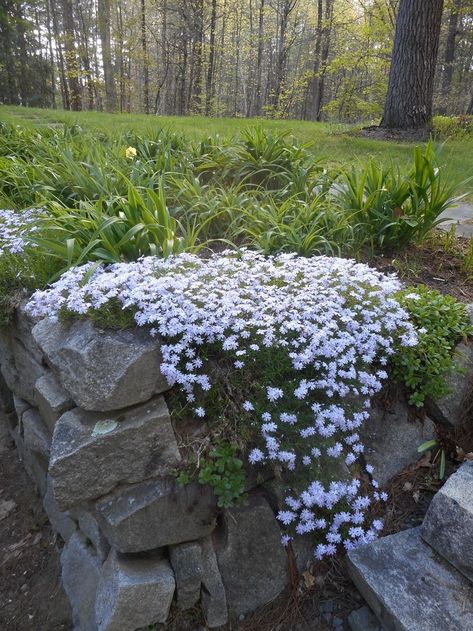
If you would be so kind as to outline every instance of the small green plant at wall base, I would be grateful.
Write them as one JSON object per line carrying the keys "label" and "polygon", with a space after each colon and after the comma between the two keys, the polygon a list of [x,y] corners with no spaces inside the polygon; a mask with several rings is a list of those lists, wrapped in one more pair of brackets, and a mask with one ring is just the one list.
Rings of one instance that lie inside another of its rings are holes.
{"label": "small green plant at wall base", "polygon": [[448,393],[448,387],[444,378],[456,368],[453,350],[458,342],[473,332],[464,304],[457,302],[454,298],[422,285],[399,292],[398,299],[409,315],[417,330],[419,344],[409,347],[405,347],[393,357],[394,376],[406,385],[410,392],[409,403],[422,408],[427,397],[438,398]]}
{"label": "small green plant at wall base", "polygon": [[210,451],[208,457],[202,461],[199,473],[198,480],[200,484],[206,484],[212,487],[217,498],[219,507],[226,508],[242,503],[245,499],[244,489],[246,476],[242,460],[236,457],[236,450],[231,444],[222,444]]}

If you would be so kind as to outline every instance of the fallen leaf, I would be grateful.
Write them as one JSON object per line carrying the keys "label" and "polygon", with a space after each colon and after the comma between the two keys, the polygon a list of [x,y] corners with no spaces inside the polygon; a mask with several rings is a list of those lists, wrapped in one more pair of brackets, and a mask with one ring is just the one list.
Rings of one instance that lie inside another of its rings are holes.
{"label": "fallen leaf", "polygon": [[302,575],[304,582],[306,588],[309,589],[313,587],[315,583],[315,578],[309,570],[306,570]]}
{"label": "fallen leaf", "polygon": [[425,467],[430,468],[432,467],[431,458],[432,454],[429,450],[414,466],[414,469],[423,468]]}
{"label": "fallen leaf", "polygon": [[405,482],[405,484],[403,486],[403,491],[408,491],[412,490],[413,486],[414,485],[410,482]]}
{"label": "fallen leaf", "polygon": [[413,498],[416,503],[418,503],[420,498],[420,493],[419,491],[415,491],[413,494]]}
{"label": "fallen leaf", "polygon": [[473,460],[473,452],[465,453],[463,449],[462,448],[457,446],[456,449],[456,460],[460,462],[469,461]]}

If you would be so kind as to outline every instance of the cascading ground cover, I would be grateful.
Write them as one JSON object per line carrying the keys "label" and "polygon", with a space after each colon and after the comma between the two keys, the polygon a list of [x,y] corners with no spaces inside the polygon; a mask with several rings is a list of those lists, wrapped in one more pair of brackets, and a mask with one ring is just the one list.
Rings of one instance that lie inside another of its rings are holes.
{"label": "cascading ground cover", "polygon": [[[348,549],[376,538],[383,523],[369,518],[370,503],[387,498],[378,488],[372,468],[363,461],[363,446],[358,431],[369,416],[370,400],[388,377],[386,369],[390,358],[400,346],[414,346],[418,338],[406,312],[394,297],[401,286],[397,279],[350,260],[331,257],[304,258],[285,254],[271,257],[245,250],[214,254],[206,259],[184,253],[165,260],[149,256],[134,262],[109,265],[88,264],[71,269],[46,290],[34,292],[27,308],[34,317],[99,317],[117,308],[133,316],[135,324],[162,338],[162,371],[171,385],[177,386],[194,418],[205,420],[211,429],[225,415],[224,405],[216,416],[214,373],[209,367],[209,357],[221,357],[231,364],[231,379],[239,384],[237,420],[248,439],[245,450],[248,461],[256,467],[269,466],[281,470],[287,486],[285,506],[277,516],[287,532],[282,538],[285,543],[295,536],[313,532],[317,558],[334,553],[340,543]],[[361,474],[371,476],[370,488],[360,482]]]}

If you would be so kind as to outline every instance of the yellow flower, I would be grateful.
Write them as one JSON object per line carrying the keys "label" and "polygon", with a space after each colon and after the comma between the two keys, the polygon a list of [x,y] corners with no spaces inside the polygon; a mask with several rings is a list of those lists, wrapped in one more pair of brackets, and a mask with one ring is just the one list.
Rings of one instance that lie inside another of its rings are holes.
{"label": "yellow flower", "polygon": [[137,153],[137,151],[135,147],[129,146],[125,151],[125,155],[127,159],[132,159],[136,157]]}

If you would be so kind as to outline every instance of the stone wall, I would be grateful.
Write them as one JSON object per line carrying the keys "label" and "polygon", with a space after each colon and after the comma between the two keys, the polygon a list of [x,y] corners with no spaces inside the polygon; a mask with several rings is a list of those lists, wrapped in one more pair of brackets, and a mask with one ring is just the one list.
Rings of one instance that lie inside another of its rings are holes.
{"label": "stone wall", "polygon": [[[219,509],[211,489],[196,483],[179,486],[174,475],[184,456],[164,398],[168,385],[160,373],[160,344],[144,331],[103,331],[85,320],[62,325],[47,319],[35,322],[26,315],[23,303],[17,310],[13,324],[0,334],[1,391],[3,407],[1,432],[10,432],[21,459],[42,498],[52,526],[65,542],[61,557],[63,583],[73,609],[74,628],[81,631],[130,631],[167,621],[172,606],[184,610],[200,606],[208,627],[214,628],[245,615],[278,596],[289,583],[289,553],[301,572],[311,560],[312,544],[300,537],[288,551],[280,543],[281,532],[275,514],[280,493],[275,480],[262,481],[250,475],[248,505],[225,510]],[[365,430],[368,459],[378,466],[378,477],[382,483],[416,458],[418,445],[434,435],[434,422],[412,423],[407,406],[398,400],[387,410],[375,410]],[[453,404],[446,399],[431,406],[436,422],[447,422]],[[464,347],[467,371],[455,385],[457,394],[473,376],[471,347]]]}
{"label": "stone wall", "polygon": [[[212,489],[196,483],[178,486],[174,473],[183,458],[163,394],[169,387],[160,372],[160,345],[144,331],[101,331],[86,320],[65,325],[46,320],[32,322],[21,305],[17,310],[14,322],[0,337],[0,357],[2,381],[3,429],[11,434],[26,470],[38,489],[51,524],[65,542],[61,556],[63,585],[73,608],[74,628],[81,631],[135,630],[166,621],[172,605],[182,610],[200,606],[208,627],[214,628],[245,615],[276,597],[288,584],[288,558],[270,500],[271,496],[254,480],[246,506],[219,511]],[[297,561],[302,570],[311,554],[309,542],[296,548]]]}

